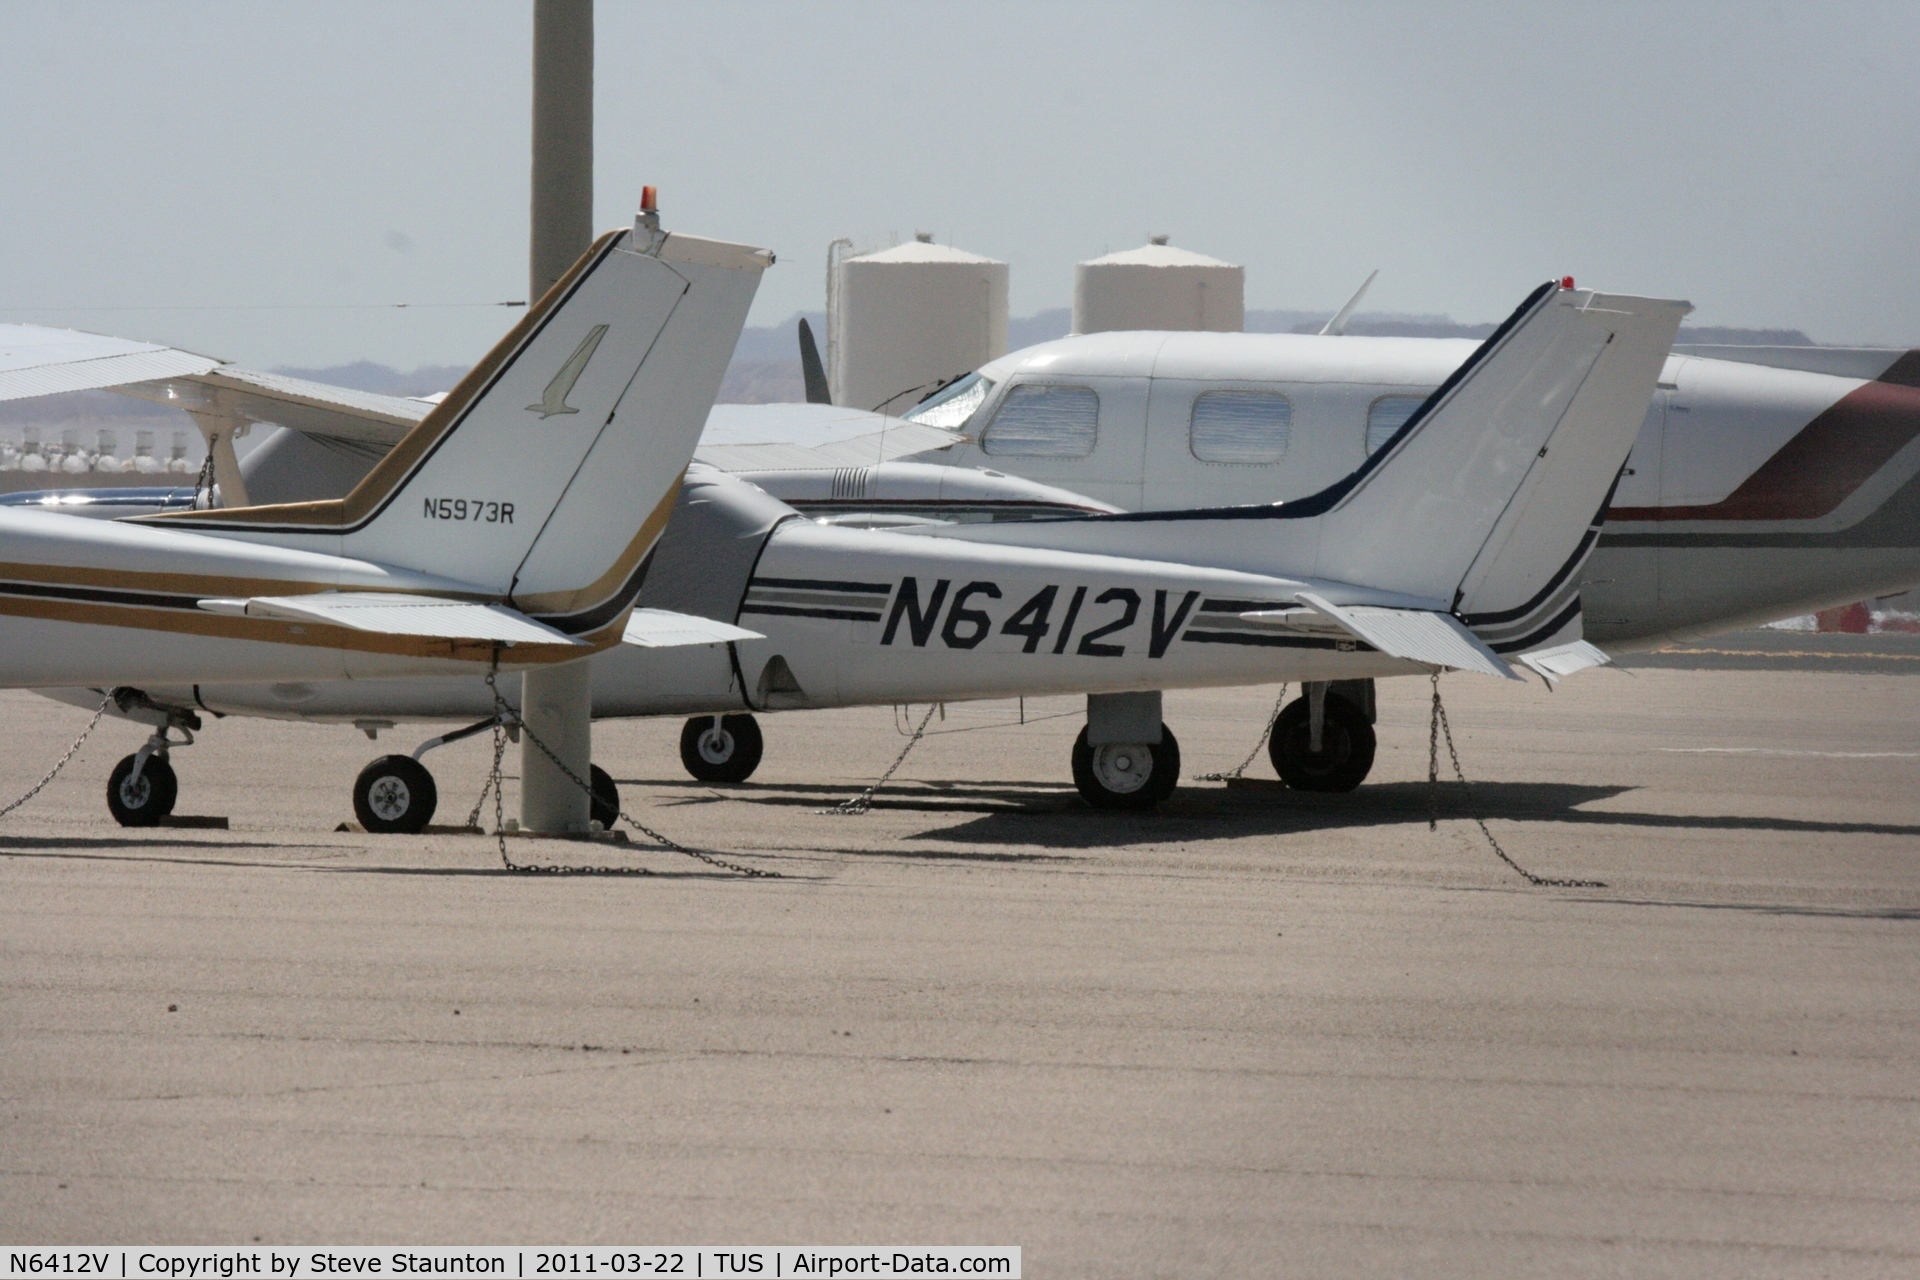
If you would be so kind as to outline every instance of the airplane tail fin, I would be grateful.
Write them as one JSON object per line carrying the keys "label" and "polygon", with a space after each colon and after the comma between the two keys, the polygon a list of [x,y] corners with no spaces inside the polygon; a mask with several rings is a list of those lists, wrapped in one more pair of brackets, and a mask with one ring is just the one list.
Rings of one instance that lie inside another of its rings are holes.
{"label": "airplane tail fin", "polygon": [[1577,591],[1577,564],[1592,547],[1596,523],[1645,418],[1658,376],[1688,304],[1544,285],[1531,296],[1362,468],[1328,495],[1316,562],[1316,576],[1445,601],[1463,618],[1507,625],[1537,621],[1542,610]]}
{"label": "airplane tail fin", "polygon": [[345,498],[338,501],[238,508],[156,519],[236,536],[302,545],[301,534],[327,535],[341,554],[470,584],[567,635],[599,634],[620,618],[638,590],[641,565],[664,526],[770,254],[763,250],[659,231],[655,215],[644,213],[634,229],[604,234],[501,342]]}
{"label": "airplane tail fin", "polygon": [[1388,443],[1353,473],[1315,494],[1284,503],[1190,510],[1136,512],[1027,523],[956,526],[938,536],[1105,553],[1312,580],[1361,589],[1333,602],[1445,611],[1495,653],[1524,652],[1553,641],[1578,640],[1579,567],[1594,545],[1607,502],[1647,413],[1660,372],[1688,303],[1577,291],[1568,283],[1542,285],[1429,397]]}

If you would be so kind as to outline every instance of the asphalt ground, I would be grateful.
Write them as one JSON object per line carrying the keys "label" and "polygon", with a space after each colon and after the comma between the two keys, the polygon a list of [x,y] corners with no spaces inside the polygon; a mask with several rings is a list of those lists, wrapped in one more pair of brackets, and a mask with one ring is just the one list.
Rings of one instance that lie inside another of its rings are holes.
{"label": "asphalt ground", "polygon": [[[1020,1244],[1029,1276],[1913,1276],[1920,1258],[1920,680],[1824,670],[1589,672],[1554,692],[1457,675],[1442,684],[1463,760],[1494,833],[1522,866],[1605,888],[1533,888],[1494,858],[1451,787],[1429,832],[1425,682],[1384,683],[1375,780],[1348,797],[1196,782],[1153,816],[1092,813],[1067,782],[1075,702],[952,706],[864,818],[822,814],[882,771],[904,741],[888,708],[768,717],[766,764],[739,788],[692,784],[676,762],[677,723],[602,724],[595,753],[646,822],[780,877],[743,880],[674,853],[516,839],[512,856],[646,867],[649,877],[510,876],[489,836],[374,837],[343,831],[349,780],[377,751],[410,749],[431,727],[370,743],[350,729],[226,720],[176,756],[183,814],[228,815],[232,829],[121,831],[104,813],[103,778],[143,731],[108,723],[43,795],[0,823],[0,1235],[10,1242]],[[1168,695],[1188,775],[1230,768],[1254,742],[1274,689]],[[87,717],[27,693],[5,693],[0,801],[24,791]],[[481,738],[430,755],[448,822],[465,816],[490,756]]]}
{"label": "asphalt ground", "polygon": [[1861,674],[1920,674],[1920,634],[1900,633],[1864,634],[1822,633],[1761,629],[1717,636],[1693,642],[1668,644],[1654,651],[1619,655],[1617,664],[1629,669],[1796,671]]}

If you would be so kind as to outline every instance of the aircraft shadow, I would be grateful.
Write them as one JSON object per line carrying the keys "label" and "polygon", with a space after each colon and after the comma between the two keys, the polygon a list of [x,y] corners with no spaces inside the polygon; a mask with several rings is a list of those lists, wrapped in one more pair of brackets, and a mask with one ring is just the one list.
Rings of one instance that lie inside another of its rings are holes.
{"label": "aircraft shadow", "polygon": [[[872,807],[933,812],[975,811],[985,813],[1004,812],[1010,807],[1036,812],[1055,812],[1086,807],[1071,784],[968,781],[925,782],[916,780],[888,783],[875,797]],[[866,785],[753,783],[711,784],[661,780],[621,779],[618,784],[649,787],[649,802],[666,807],[733,801],[814,809],[827,808],[861,795]]]}
{"label": "aircraft shadow", "polygon": [[[1164,842],[1169,839],[1228,839],[1251,835],[1358,829],[1424,823],[1429,815],[1429,790],[1424,782],[1374,784],[1345,795],[1231,788],[1185,787],[1159,810],[1147,815],[1093,811],[1075,797],[1065,802],[1050,795],[1044,803],[943,806],[933,798],[905,800],[882,792],[873,802],[874,809],[986,808],[981,816],[951,826],[919,833],[915,839],[983,844],[1018,844],[1070,850]],[[1694,815],[1580,808],[1636,789],[1628,786],[1557,783],[1476,782],[1472,794],[1482,817],[1514,821],[1666,829],[1920,836],[1920,825],[1810,820],[1751,815]],[[1449,820],[1473,816],[1456,783],[1439,788],[1438,815]]]}

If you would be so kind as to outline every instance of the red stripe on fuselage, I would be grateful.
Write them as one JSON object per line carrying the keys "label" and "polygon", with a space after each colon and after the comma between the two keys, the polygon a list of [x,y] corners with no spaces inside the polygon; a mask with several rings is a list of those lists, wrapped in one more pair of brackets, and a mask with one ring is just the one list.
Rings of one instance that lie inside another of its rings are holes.
{"label": "red stripe on fuselage", "polygon": [[1612,508],[1606,514],[1609,521],[1806,520],[1827,516],[1920,433],[1920,389],[1877,381],[1862,385],[1817,416],[1722,501],[1708,505]]}

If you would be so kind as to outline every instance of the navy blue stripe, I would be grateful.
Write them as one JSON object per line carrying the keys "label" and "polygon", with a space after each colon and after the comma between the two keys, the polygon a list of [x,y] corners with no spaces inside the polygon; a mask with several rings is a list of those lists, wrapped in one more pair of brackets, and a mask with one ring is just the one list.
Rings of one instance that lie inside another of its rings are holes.
{"label": "navy blue stripe", "polygon": [[749,581],[749,589],[757,587],[823,590],[889,595],[892,590],[892,584],[874,584],[843,581],[755,577]]}
{"label": "navy blue stripe", "polygon": [[1581,613],[1582,602],[1577,595],[1570,604],[1548,624],[1523,638],[1488,646],[1496,653],[1510,653],[1522,650],[1554,635]]}
{"label": "navy blue stripe", "polygon": [[1566,579],[1570,573],[1584,562],[1598,537],[1615,492],[1624,474],[1625,462],[1617,474],[1592,522],[1571,556],[1540,591],[1523,604],[1511,609],[1482,614],[1460,615],[1460,620],[1469,627],[1492,625],[1521,618],[1544,603]]}
{"label": "navy blue stripe", "polygon": [[537,615],[536,620],[570,635],[580,635],[597,629],[609,623],[636,599],[642,588],[658,548],[657,542],[655,548],[649,551],[626,582],[615,593],[599,604],[571,614]]}
{"label": "navy blue stripe", "polygon": [[748,603],[739,610],[740,615],[755,614],[861,621],[879,621],[881,613],[833,609],[819,609],[764,605],[759,605]]}
{"label": "navy blue stripe", "polygon": [[130,606],[198,611],[199,596],[180,596],[146,592],[19,582],[0,582],[0,595],[69,600]]}
{"label": "navy blue stripe", "polygon": [[1228,644],[1265,647],[1305,648],[1333,650],[1343,643],[1354,644],[1354,651],[1376,652],[1373,646],[1357,640],[1345,641],[1328,638],[1268,635],[1258,635],[1247,633],[1207,632],[1188,630],[1181,639],[1188,642]]}

